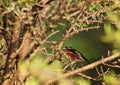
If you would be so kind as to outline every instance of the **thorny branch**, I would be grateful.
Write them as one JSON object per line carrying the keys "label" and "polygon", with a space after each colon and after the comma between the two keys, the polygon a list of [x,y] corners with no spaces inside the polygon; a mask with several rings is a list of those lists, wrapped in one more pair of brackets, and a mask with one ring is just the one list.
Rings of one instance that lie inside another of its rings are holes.
{"label": "thorny branch", "polygon": [[53,82],[62,78],[65,78],[76,74],[82,72],[93,68],[99,65],[112,60],[116,58],[120,57],[120,53],[116,53],[118,54],[115,54],[111,56],[109,56],[105,58],[90,64],[85,66],[81,68],[79,68],[70,72],[69,72],[58,78],[57,79],[48,81],[45,85],[48,85]]}
{"label": "thorny branch", "polygon": [[[105,18],[103,13],[111,6],[107,5],[101,9],[98,10],[94,12],[90,12],[89,10],[89,6],[97,2],[97,3],[101,4],[104,0],[89,0],[83,1],[83,3],[77,5],[76,6],[77,2],[72,2],[70,3],[66,0],[57,0],[59,1],[51,0],[43,0],[41,1],[37,0],[33,6],[26,4],[26,9],[16,6],[20,3],[13,3],[11,8],[7,9],[7,7],[5,7],[3,3],[0,9],[1,15],[3,18],[2,22],[2,26],[0,26],[0,33],[4,38],[7,44],[7,47],[5,47],[5,53],[0,52],[0,56],[7,56],[7,58],[4,69],[1,66],[0,70],[4,71],[4,72],[1,76],[2,76],[1,85],[8,85],[11,81],[11,85],[14,84],[24,84],[26,79],[30,76],[29,75],[21,77],[21,79],[19,78],[20,74],[19,72],[18,63],[22,61],[23,60],[27,60],[27,58],[30,62],[33,58],[34,57],[30,54],[40,52],[46,55],[49,59],[52,58],[60,60],[63,54],[61,50],[62,47],[64,42],[69,38],[75,34],[79,33],[83,31],[88,31],[92,29],[98,29],[101,23],[104,23],[103,19]],[[68,77],[77,74],[84,77],[85,78],[90,79],[96,81],[97,79],[98,78],[93,78],[89,76],[83,74],[79,72],[81,72],[91,69],[101,64],[110,67],[120,68],[119,67],[118,65],[113,66],[106,63],[106,62],[111,60],[120,56],[120,53],[108,57],[100,60],[89,65],[77,69],[64,74],[62,77],[58,78],[59,79]],[[49,41],[48,39],[56,34],[60,32],[60,30],[59,29],[55,29],[54,25],[60,25],[67,29],[65,29],[63,37],[58,42],[56,41]],[[61,19],[65,20],[70,22],[70,27],[66,27],[65,24],[60,22]],[[101,66],[101,71],[102,75],[99,73],[101,72],[97,71],[98,75],[102,76],[107,73],[109,69],[108,68],[105,72]],[[51,45],[47,47],[42,46],[47,43]],[[67,65],[66,68],[72,64],[76,63],[77,62],[73,62]],[[51,53],[48,52],[48,48],[52,49]],[[96,15],[100,15],[98,19],[96,19]],[[52,81],[45,83],[48,84],[54,81],[53,79]],[[87,27],[83,25],[84,24],[88,25],[87,26]],[[94,26],[93,23],[97,23]],[[68,14],[67,16],[65,15]]]}

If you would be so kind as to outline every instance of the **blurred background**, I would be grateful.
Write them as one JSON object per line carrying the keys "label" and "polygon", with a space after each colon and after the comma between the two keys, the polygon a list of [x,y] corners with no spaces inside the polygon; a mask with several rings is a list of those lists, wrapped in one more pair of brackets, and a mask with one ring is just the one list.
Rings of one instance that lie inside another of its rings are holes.
{"label": "blurred background", "polygon": [[[102,63],[99,65],[94,67],[89,70],[79,73],[77,73],[69,77],[60,79],[61,77],[68,73],[81,68],[89,64],[84,61],[75,61],[68,56],[63,48],[67,46],[70,46],[79,51],[92,63],[101,59],[115,54],[120,52],[120,0],[103,0],[105,1],[97,0],[19,0],[0,0],[0,79],[1,85],[8,85],[12,81],[11,85],[70,85],[120,85],[120,59],[118,58],[108,62]],[[7,74],[8,78],[4,79]],[[48,83],[52,80],[53,82]]]}

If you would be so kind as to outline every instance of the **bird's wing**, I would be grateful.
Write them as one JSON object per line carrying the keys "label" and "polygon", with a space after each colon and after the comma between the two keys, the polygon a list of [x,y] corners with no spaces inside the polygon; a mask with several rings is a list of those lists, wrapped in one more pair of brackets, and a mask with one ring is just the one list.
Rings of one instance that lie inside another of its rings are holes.
{"label": "bird's wing", "polygon": [[79,59],[83,59],[89,63],[90,63],[87,58],[84,57],[83,54],[78,51],[74,49],[73,54]]}
{"label": "bird's wing", "polygon": [[77,52],[76,51],[78,50],[72,49],[70,51],[71,54],[77,57],[79,56]]}

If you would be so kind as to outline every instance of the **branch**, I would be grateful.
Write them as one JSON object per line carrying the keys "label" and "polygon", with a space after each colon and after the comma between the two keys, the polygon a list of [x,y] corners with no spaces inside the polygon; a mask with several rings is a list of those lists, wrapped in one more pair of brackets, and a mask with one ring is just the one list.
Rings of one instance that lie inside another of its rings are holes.
{"label": "branch", "polygon": [[118,65],[113,65],[105,63],[103,65],[114,68],[120,68],[120,66]]}
{"label": "branch", "polygon": [[20,28],[20,25],[21,21],[17,20],[19,21],[14,22],[13,31],[11,38],[12,36],[12,40],[10,41],[10,45],[8,49],[8,51],[7,60],[6,60],[3,74],[2,79],[0,85],[9,85],[10,79],[10,77],[12,74],[11,70],[13,69],[15,65],[16,65],[15,60],[17,53],[16,52],[19,38],[19,34],[20,30],[19,32]]}
{"label": "branch", "polygon": [[85,71],[93,68],[103,63],[114,59],[118,57],[120,57],[120,53],[115,54],[113,55],[102,59],[93,63],[83,67],[70,72],[65,74],[65,75],[62,76],[62,78],[65,78],[73,75],[77,73]]}
{"label": "branch", "polygon": [[59,32],[59,30],[55,31],[52,32],[52,33],[47,36],[46,37],[46,38],[41,41],[40,40],[40,45],[44,44],[49,38]]}
{"label": "branch", "polygon": [[54,80],[51,80],[45,83],[47,84],[44,85],[48,85],[53,82],[57,80],[58,80],[71,76],[79,73],[93,68],[99,65],[112,60],[116,58],[120,57],[120,52],[118,53],[117,53],[111,56],[104,58],[103,58],[100,60],[88,65],[81,68],[79,68],[75,70],[65,74],[62,76]]}

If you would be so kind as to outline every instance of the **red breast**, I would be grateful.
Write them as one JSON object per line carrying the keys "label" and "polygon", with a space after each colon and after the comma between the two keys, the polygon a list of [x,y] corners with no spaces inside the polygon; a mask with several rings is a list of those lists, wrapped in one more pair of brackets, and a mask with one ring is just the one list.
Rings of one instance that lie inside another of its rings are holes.
{"label": "red breast", "polygon": [[71,57],[74,59],[78,59],[77,58],[75,55],[71,54],[72,53],[68,50],[65,52]]}

